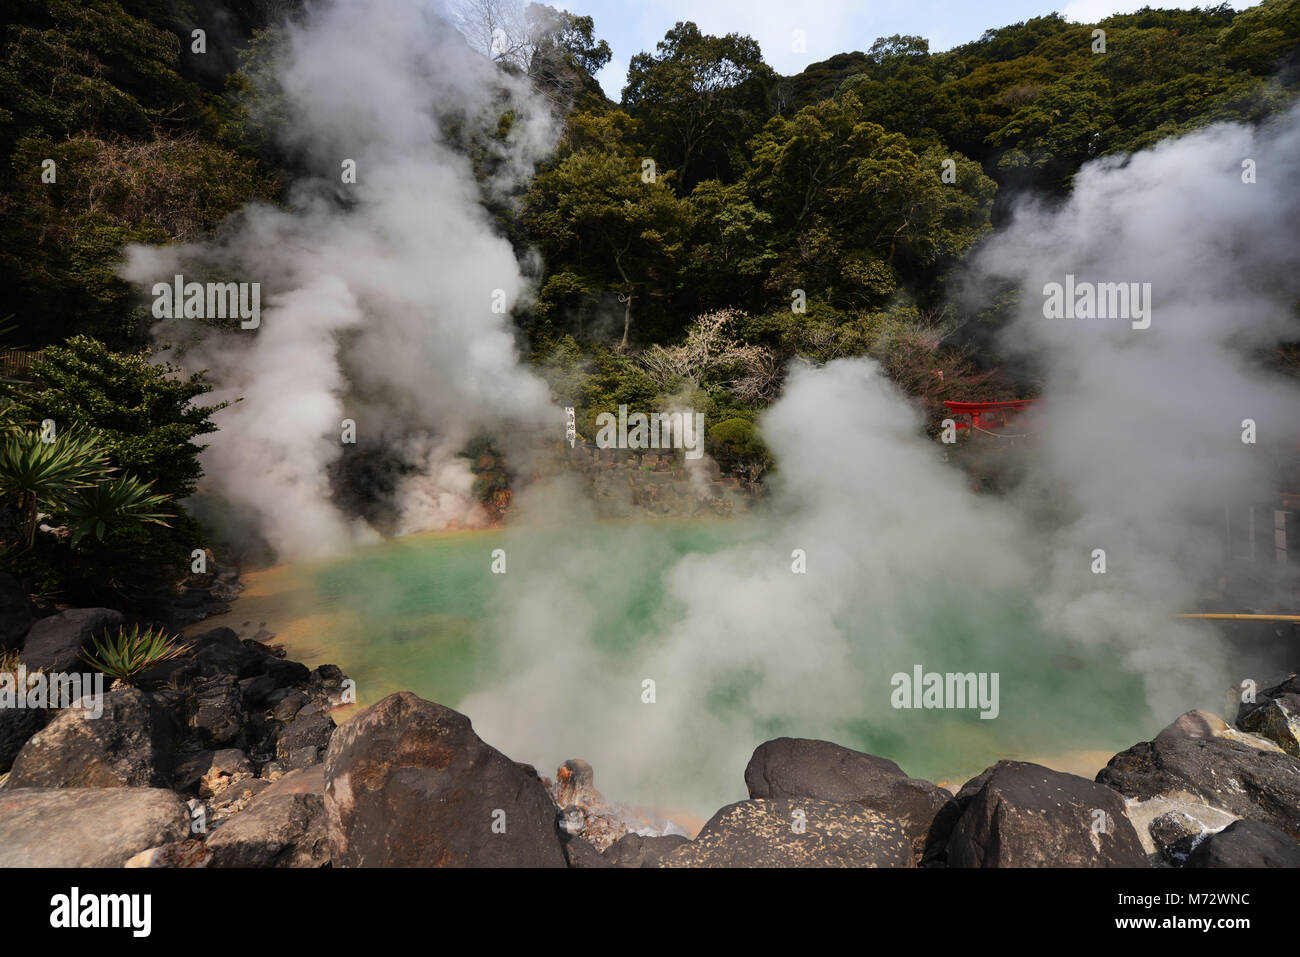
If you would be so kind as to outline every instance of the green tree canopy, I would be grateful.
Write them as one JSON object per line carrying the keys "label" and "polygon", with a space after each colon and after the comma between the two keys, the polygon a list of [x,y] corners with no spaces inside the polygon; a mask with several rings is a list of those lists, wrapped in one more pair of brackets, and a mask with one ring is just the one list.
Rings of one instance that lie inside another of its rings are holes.
{"label": "green tree canopy", "polygon": [[656,46],[657,54],[640,53],[632,58],[623,95],[623,106],[644,124],[652,156],[660,164],[677,170],[680,188],[687,192],[705,177],[731,181],[735,153],[766,118],[769,93],[777,76],[763,60],[759,45],[751,38],[734,33],[719,37],[703,34],[693,22],[678,22]]}
{"label": "green tree canopy", "polygon": [[10,414],[33,423],[52,418],[59,430],[77,425],[94,428],[98,443],[114,465],[155,482],[155,491],[180,499],[190,496],[203,472],[197,458],[204,447],[193,440],[217,430],[210,417],[229,403],[204,406],[194,401],[212,390],[201,373],[187,374],[171,365],[152,362],[147,354],[119,354],[90,337],[76,336],[61,346],[47,348],[33,367],[36,384],[7,387],[6,392],[14,404]]}
{"label": "green tree canopy", "polygon": [[685,206],[673,193],[663,172],[649,176],[637,159],[623,151],[599,152],[584,149],[571,152],[555,165],[537,174],[527,198],[527,221],[530,234],[551,260],[566,263],[541,290],[545,306],[554,307],[561,293],[590,296],[609,291],[617,296],[623,312],[621,347],[628,345],[635,303],[664,298],[676,284],[675,267],[682,254],[682,241],[687,222]]}

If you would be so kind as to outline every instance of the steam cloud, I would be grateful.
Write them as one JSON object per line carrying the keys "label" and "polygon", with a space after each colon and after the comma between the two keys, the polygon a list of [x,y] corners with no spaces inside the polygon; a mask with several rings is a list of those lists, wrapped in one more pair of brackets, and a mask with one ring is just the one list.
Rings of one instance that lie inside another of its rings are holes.
{"label": "steam cloud", "polygon": [[[296,185],[286,209],[252,205],[225,227],[218,242],[182,247],[133,247],[123,275],[146,288],[177,273],[202,269],[224,280],[262,280],[264,305],[260,330],[219,332],[182,318],[156,328],[189,368],[208,368],[218,397],[243,400],[220,414],[220,428],[204,458],[205,490],[228,502],[236,521],[248,516],[277,554],[288,558],[328,552],[378,537],[368,525],[337,506],[328,475],[343,453],[341,420],[355,419],[361,448],[384,448],[420,470],[395,495],[405,529],[437,528],[451,521],[472,524],[477,517],[466,464],[454,455],[475,431],[486,426],[528,428],[546,420],[550,398],[544,384],[520,365],[506,316],[491,312],[493,290],[502,290],[509,308],[530,289],[510,244],[490,223],[466,156],[448,143],[442,130],[449,121],[470,128],[511,106],[516,120],[500,149],[490,189],[503,196],[549,151],[555,134],[553,118],[523,84],[503,75],[468,47],[428,4],[407,0],[376,4],[333,0],[314,6],[302,24],[290,25],[275,55],[279,136],[317,174]],[[344,159],[356,160],[357,182],[343,187],[340,176]]]}
{"label": "steam cloud", "polygon": [[[1057,212],[1027,206],[977,259],[976,268],[991,276],[1013,280],[1024,289],[1023,309],[1004,340],[1009,349],[1026,352],[1044,375],[1046,398],[1032,480],[1040,498],[1058,496],[1048,579],[1040,604],[1048,623],[1081,641],[1119,646],[1129,667],[1145,675],[1156,702],[1174,708],[1181,689],[1195,686],[1222,651],[1210,632],[1169,621],[1169,613],[1194,606],[1197,589],[1223,565],[1217,534],[1230,507],[1242,522],[1241,506],[1271,501],[1273,455],[1297,448],[1297,383],[1261,368],[1258,353],[1297,336],[1296,308],[1300,290],[1300,243],[1294,226],[1300,207],[1300,111],[1261,131],[1227,123],[1158,146],[1127,159],[1095,161],[1080,172],[1070,201]],[[1152,327],[1136,332],[1123,320],[1046,320],[1038,290],[1068,273],[1102,282],[1151,282],[1153,302]],[[1109,568],[1100,581],[1079,558],[1093,547],[1106,549]],[[1241,441],[1246,418],[1257,423],[1258,445]],[[1242,182],[1245,160],[1256,162],[1258,183]]]}
{"label": "steam cloud", "polygon": [[[1296,338],[1300,112],[1269,128],[1217,125],[1127,159],[1095,162],[1081,171],[1070,200],[1055,210],[1028,203],[972,260],[971,295],[1010,280],[1020,288],[1020,308],[1002,337],[1006,351],[1030,361],[1045,381],[1029,475],[1010,500],[976,496],[922,436],[916,411],[870,360],[838,360],[818,370],[795,370],[762,426],[781,468],[781,482],[752,540],[711,555],[688,555],[664,572],[665,611],[632,660],[612,669],[601,654],[600,611],[591,598],[610,578],[581,582],[556,569],[607,565],[581,544],[551,556],[545,570],[527,571],[503,616],[502,632],[517,636],[506,682],[462,702],[486,735],[539,760],[584,754],[617,792],[670,803],[694,798],[704,808],[737,797],[738,774],[756,743],[779,733],[824,737],[899,753],[943,755],[931,766],[907,764],[913,774],[957,769],[963,749],[1008,756],[1019,728],[1030,757],[1044,742],[1022,732],[1027,724],[1054,729],[1057,747],[1123,747],[1194,706],[1222,712],[1226,689],[1248,675],[1213,628],[1173,617],[1195,609],[1208,579],[1222,567],[1224,511],[1270,500],[1272,454],[1295,445],[1296,384],[1262,368],[1254,351]],[[1002,672],[1003,721],[997,748],[978,737],[980,720],[941,725],[889,706],[890,675],[918,663],[942,672]],[[1152,282],[1152,326],[1139,330],[1123,319],[1045,319],[1043,286],[1068,274],[1098,282]],[[655,558],[622,548],[618,576],[643,582],[660,573]],[[647,707],[636,696],[643,676],[656,679],[659,700]],[[793,548],[808,552],[808,574],[791,574]],[[1259,445],[1241,442],[1246,417],[1257,421]],[[1259,183],[1242,183],[1241,162],[1256,160]],[[1095,548],[1106,549],[1107,574],[1091,572]],[[1081,671],[1061,671],[1061,656],[1084,661]]]}
{"label": "steam cloud", "polygon": [[[489,742],[543,768],[579,754],[594,764],[608,793],[668,803],[731,797],[754,744],[779,732],[889,747],[912,737],[959,749],[996,722],[938,723],[889,707],[890,675],[919,663],[936,671],[1001,671],[1004,716],[1048,726],[1104,721],[1108,703],[1127,728],[1162,723],[1193,706],[1219,707],[1229,666],[1213,630],[1177,620],[1224,557],[1216,531],[1224,510],[1269,497],[1268,445],[1294,443],[1295,384],[1262,371],[1251,352],[1295,336],[1300,113],[1267,129],[1217,126],[1122,160],[1090,163],[1060,208],[1027,205],[972,259],[972,292],[1009,280],[1021,289],[1021,307],[1002,344],[1040,372],[1045,384],[1032,471],[1011,501],[976,497],[921,432],[919,414],[867,358],[793,371],[762,429],[782,469],[765,517],[747,524],[733,547],[672,561],[649,539],[610,551],[582,531],[589,509],[563,481],[525,489],[496,629],[505,639],[500,682],[457,702]],[[324,3],[305,26],[290,28],[279,58],[287,140],[319,164],[319,178],[298,189],[289,209],[249,208],[216,244],[133,251],[125,274],[146,286],[196,262],[264,279],[272,291],[258,333],[209,334],[180,343],[185,365],[209,368],[223,398],[239,396],[205,458],[209,487],[255,521],[283,557],[340,548],[375,534],[334,502],[327,474],[340,455],[339,420],[382,430],[423,478],[397,492],[408,530],[473,519],[468,475],[452,454],[480,425],[504,434],[538,425],[549,413],[546,388],[518,364],[507,324],[487,309],[492,288],[523,297],[529,284],[508,244],[489,224],[465,159],[442,140],[441,118],[481,116],[508,94],[518,109],[497,186],[508,190],[546,151],[553,135],[548,115],[413,0],[393,0],[378,15],[366,4]],[[1041,289],[1069,274],[1094,282],[1151,282],[1154,298],[1151,328],[1134,331],[1126,321],[1044,319]],[[662,584],[663,606],[630,655],[611,656],[604,631],[609,604]],[[1065,651],[1083,657],[1094,675],[1086,701],[1050,662]],[[342,158],[357,159],[359,180],[339,202],[336,171]],[[528,527],[550,529],[563,513],[570,533],[527,537]],[[1257,421],[1261,445],[1240,442],[1244,418]],[[1107,550],[1107,575],[1090,572],[1094,548]],[[791,574],[792,550],[807,552],[808,574]],[[1244,158],[1256,160],[1259,183],[1241,183]],[[643,678],[658,684],[653,707],[639,698]],[[1148,709],[1115,680],[1132,675]],[[1120,701],[1097,701],[1107,684]]]}

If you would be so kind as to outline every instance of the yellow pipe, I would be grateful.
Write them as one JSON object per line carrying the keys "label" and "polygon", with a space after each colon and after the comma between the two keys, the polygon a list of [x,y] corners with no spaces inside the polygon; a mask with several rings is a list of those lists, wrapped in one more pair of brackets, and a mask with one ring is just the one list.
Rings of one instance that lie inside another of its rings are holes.
{"label": "yellow pipe", "polygon": [[1178,614],[1178,618],[1197,619],[1222,620],[1278,621],[1293,622],[1300,622],[1300,615],[1279,615],[1245,614],[1195,613]]}

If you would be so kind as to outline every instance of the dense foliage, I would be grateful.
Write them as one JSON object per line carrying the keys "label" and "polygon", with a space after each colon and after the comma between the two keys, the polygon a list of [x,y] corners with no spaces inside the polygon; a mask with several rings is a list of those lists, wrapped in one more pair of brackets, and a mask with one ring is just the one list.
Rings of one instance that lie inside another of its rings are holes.
{"label": "dense foliage", "polygon": [[[944,399],[998,398],[1021,392],[977,348],[997,314],[954,314],[945,285],[965,254],[999,222],[1007,197],[1029,191],[1059,199],[1089,158],[1131,151],[1220,118],[1258,120],[1293,100],[1300,78],[1300,0],[1268,0],[1248,9],[1144,10],[1080,25],[1053,14],[990,30],[973,42],[936,54],[922,36],[892,36],[781,78],[749,36],[704,34],[693,22],[677,23],[654,48],[633,56],[619,104],[607,99],[593,77],[612,55],[592,19],[514,0],[463,2],[459,27],[469,43],[533,83],[563,121],[563,139],[517,203],[490,209],[522,253],[539,250],[544,264],[535,302],[517,316],[523,350],[562,399],[577,405],[584,433],[596,413],[625,402],[643,408],[687,400],[708,416],[710,450],[724,467],[754,479],[772,464],[753,427],[757,414],[777,395],[788,361],[869,354],[933,413]],[[44,556],[51,588],[80,588],[97,575],[114,582],[146,555],[179,562],[198,535],[180,505],[200,477],[197,440],[214,429],[214,408],[196,404],[208,386],[148,356],[148,315],[116,271],[126,242],[179,242],[204,236],[250,199],[278,202],[300,159],[280,152],[247,107],[281,20],[299,0],[9,0],[0,45],[0,290],[13,317],[0,324],[0,345],[46,350],[30,381],[9,390],[10,419],[28,429],[45,418],[92,432],[117,485],[81,488],[106,494],[166,497],[176,518],[166,527],[145,520],[80,536],[81,565]],[[471,143],[464,146],[485,182],[493,173]],[[203,21],[207,50],[197,52],[191,35]]]}

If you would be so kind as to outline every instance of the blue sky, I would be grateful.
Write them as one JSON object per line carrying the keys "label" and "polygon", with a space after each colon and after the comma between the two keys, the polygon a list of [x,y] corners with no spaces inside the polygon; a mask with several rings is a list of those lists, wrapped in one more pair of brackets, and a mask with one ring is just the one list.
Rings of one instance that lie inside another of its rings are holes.
{"label": "blue sky", "polygon": [[[1170,7],[1212,6],[1217,1],[1141,0],[978,0],[551,0],[552,5],[594,18],[597,36],[609,42],[614,58],[598,77],[607,95],[618,101],[631,57],[642,50],[650,51],[677,20],[693,20],[708,34],[735,32],[750,35],[760,43],[766,62],[787,76],[839,52],[868,49],[877,37],[900,34],[928,37],[933,51],[941,51],[978,38],[988,28],[1011,24],[1057,10],[1077,22],[1094,22],[1115,12],[1130,12],[1143,6]],[[806,51],[797,53],[792,39],[796,30],[805,32]],[[1250,6],[1259,0],[1231,0],[1235,10]]]}

